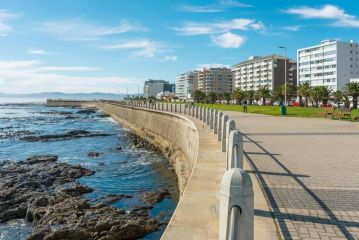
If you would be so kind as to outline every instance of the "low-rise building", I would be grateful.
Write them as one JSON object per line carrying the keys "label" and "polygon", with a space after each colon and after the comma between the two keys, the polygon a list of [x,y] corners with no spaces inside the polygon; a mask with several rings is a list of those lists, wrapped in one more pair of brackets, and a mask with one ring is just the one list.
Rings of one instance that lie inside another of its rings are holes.
{"label": "low-rise building", "polygon": [[232,73],[231,69],[224,67],[220,68],[205,68],[202,70],[198,72],[198,89],[207,94],[213,92],[217,94],[222,94],[226,92],[232,92]]}
{"label": "low-rise building", "polygon": [[156,97],[158,93],[165,92],[174,92],[175,90],[175,84],[172,84],[167,81],[163,80],[156,80],[150,79],[147,81],[145,81],[144,86],[144,97],[148,98],[152,97]]}
{"label": "low-rise building", "polygon": [[176,80],[176,96],[179,98],[184,99],[193,98],[194,90],[195,92],[198,88],[198,80],[199,72],[197,71],[192,71],[177,75]]}
{"label": "low-rise building", "polygon": [[232,67],[233,79],[233,88],[239,88],[243,90],[258,90],[261,86],[265,86],[272,90],[285,83],[285,74],[287,82],[296,85],[297,81],[297,73],[296,75],[297,68],[296,63],[288,58],[278,55],[275,54],[267,56],[252,56],[247,60],[237,64]]}
{"label": "low-rise building", "polygon": [[358,62],[359,54],[359,48],[358,43],[354,43],[353,41],[345,42],[334,40],[324,40],[318,45],[302,48],[297,50],[298,72],[298,84],[309,81],[311,86],[329,86],[333,91],[338,90],[343,90],[351,78],[359,78],[359,72]]}

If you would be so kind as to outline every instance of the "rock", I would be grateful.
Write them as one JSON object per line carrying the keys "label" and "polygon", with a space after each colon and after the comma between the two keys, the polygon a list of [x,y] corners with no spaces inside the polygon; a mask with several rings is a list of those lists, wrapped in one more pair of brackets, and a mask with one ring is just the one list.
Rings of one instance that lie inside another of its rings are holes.
{"label": "rock", "polygon": [[56,162],[58,159],[59,158],[55,155],[37,155],[29,157],[26,160],[28,164],[34,164],[44,162]]}
{"label": "rock", "polygon": [[52,232],[52,231],[49,225],[43,225],[45,226],[38,227],[34,229],[32,233],[27,239],[28,240],[43,240],[46,235],[50,235]]}
{"label": "rock", "polygon": [[71,196],[80,196],[84,194],[93,192],[93,189],[89,187],[77,184],[74,185],[68,188],[65,188],[61,190],[62,192],[67,194]]}
{"label": "rock", "polygon": [[102,155],[103,155],[103,153],[97,152],[89,152],[88,155],[88,157],[98,157]]}
{"label": "rock", "polygon": [[77,138],[90,137],[109,136],[113,135],[111,134],[101,133],[95,132],[91,132],[84,130],[73,130],[63,134],[52,134],[48,135],[32,136],[27,136],[20,138],[20,140],[25,141],[32,142],[36,142],[41,141],[39,142],[56,141],[60,141],[73,139]]}
{"label": "rock", "polygon": [[97,115],[97,117],[102,118],[107,118],[112,116],[109,114],[99,114],[101,115]]}
{"label": "rock", "polygon": [[166,188],[162,188],[153,191],[144,193],[141,197],[141,199],[144,203],[153,205],[154,204],[158,203],[167,198],[171,198],[170,192]]}
{"label": "rock", "polygon": [[131,198],[134,196],[123,194],[108,194],[107,196],[103,197],[97,199],[97,201],[102,201],[100,202],[106,205],[110,205],[115,203],[118,202],[124,198]]}
{"label": "rock", "polygon": [[81,110],[77,111],[77,114],[91,114],[96,113],[96,110],[88,109],[83,109],[85,110]]}

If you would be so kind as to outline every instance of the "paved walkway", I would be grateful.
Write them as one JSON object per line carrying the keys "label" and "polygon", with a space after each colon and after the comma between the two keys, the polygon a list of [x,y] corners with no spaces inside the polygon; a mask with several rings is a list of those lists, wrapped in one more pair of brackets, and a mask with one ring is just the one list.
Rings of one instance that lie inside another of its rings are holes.
{"label": "paved walkway", "polygon": [[260,183],[272,211],[255,210],[256,215],[270,218],[274,215],[284,239],[359,239],[359,123],[332,120],[300,118],[285,118],[251,114],[244,114],[236,112],[226,112],[230,117],[236,121],[237,128],[241,130],[245,136],[245,141],[244,145],[245,155]]}
{"label": "paved walkway", "polygon": [[[221,152],[221,143],[217,141],[217,135],[214,135],[207,125],[195,118],[186,115],[186,117],[193,121],[198,129],[199,139],[199,151],[197,161],[191,177],[185,190],[181,198],[175,213],[162,237],[163,240],[171,239],[182,240],[202,240],[218,240],[218,230],[219,220],[218,210],[220,183],[226,167],[225,160],[225,153]],[[273,240],[278,239],[278,232],[275,226],[273,219],[266,216],[256,215],[254,220],[255,234],[255,240]],[[268,204],[254,175],[251,173],[255,194],[255,208],[261,212],[269,212]],[[250,169],[249,165],[245,163],[245,169]]]}

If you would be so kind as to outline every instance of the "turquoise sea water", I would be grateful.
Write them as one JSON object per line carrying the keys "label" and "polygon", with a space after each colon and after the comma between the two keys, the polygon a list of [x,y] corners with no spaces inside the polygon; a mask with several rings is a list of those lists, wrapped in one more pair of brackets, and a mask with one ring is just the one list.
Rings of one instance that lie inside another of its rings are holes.
{"label": "turquoise sea water", "polygon": [[[175,208],[178,198],[178,188],[176,176],[169,163],[160,153],[143,149],[134,148],[127,138],[128,130],[121,127],[109,118],[101,118],[94,114],[77,114],[78,108],[48,107],[42,103],[32,104],[0,104],[0,161],[7,160],[17,161],[23,160],[32,155],[47,154],[59,155],[59,160],[71,164],[79,164],[86,168],[95,170],[96,174],[92,176],[81,178],[80,183],[92,187],[95,191],[85,197],[94,198],[104,196],[108,194],[132,194],[134,198],[121,200],[112,206],[128,209],[136,205],[141,205],[140,196],[144,191],[148,191],[164,187],[170,190],[172,197],[157,204],[150,212],[152,217],[160,216],[163,221],[169,220]],[[83,130],[114,134],[104,137],[81,138],[62,141],[40,142],[25,142],[15,138],[8,138],[4,137],[7,133],[22,130],[32,131],[35,135],[50,134],[59,134],[74,130]],[[0,240],[24,240],[32,227],[20,220],[12,222],[7,225],[0,225]],[[165,227],[161,231],[148,235],[144,239],[159,239]],[[88,153],[93,151],[104,153],[99,157],[95,158],[87,157]],[[72,112],[75,119],[67,119],[65,115],[59,112]],[[114,150],[121,145],[122,151]]]}

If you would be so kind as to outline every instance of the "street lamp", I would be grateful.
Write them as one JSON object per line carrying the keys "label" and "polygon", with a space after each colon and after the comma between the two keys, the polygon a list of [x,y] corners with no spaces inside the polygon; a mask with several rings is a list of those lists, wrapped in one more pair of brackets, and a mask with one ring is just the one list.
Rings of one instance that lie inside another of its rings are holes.
{"label": "street lamp", "polygon": [[281,49],[284,49],[285,55],[285,79],[284,77],[285,81],[285,87],[284,85],[285,89],[284,104],[286,107],[287,103],[287,48],[283,46],[278,47]]}

